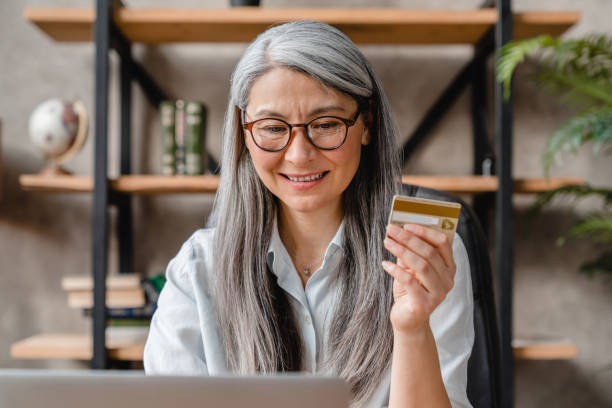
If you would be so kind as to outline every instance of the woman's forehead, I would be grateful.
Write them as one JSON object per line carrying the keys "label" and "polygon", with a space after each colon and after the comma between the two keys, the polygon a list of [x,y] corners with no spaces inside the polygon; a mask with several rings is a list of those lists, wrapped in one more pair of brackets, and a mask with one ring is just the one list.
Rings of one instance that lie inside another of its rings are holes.
{"label": "woman's forehead", "polygon": [[267,72],[255,80],[250,89],[247,109],[250,115],[258,115],[266,113],[275,113],[285,115],[297,109],[304,114],[313,114],[323,111],[353,111],[356,105],[352,97],[320,82],[307,74],[284,67],[277,67]]}

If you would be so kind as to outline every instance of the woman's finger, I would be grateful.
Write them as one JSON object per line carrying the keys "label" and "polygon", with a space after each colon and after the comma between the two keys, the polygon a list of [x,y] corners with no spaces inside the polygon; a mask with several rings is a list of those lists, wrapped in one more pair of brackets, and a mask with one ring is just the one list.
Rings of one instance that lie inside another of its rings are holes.
{"label": "woman's finger", "polygon": [[439,249],[433,246],[415,234],[393,224],[388,224],[387,231],[388,235],[396,241],[428,261],[440,275],[444,275],[447,267],[445,262],[440,253]]}
{"label": "woman's finger", "polygon": [[439,273],[424,259],[395,241],[391,238],[385,238],[385,246],[392,254],[396,256],[398,265],[412,272],[414,276],[428,292],[437,297],[443,297],[448,290],[449,282],[444,282],[441,277],[442,271]]}
{"label": "woman's finger", "polygon": [[437,299],[433,298],[411,274],[396,264],[388,261],[383,261],[382,265],[386,272],[393,276],[393,297],[394,303],[389,316],[393,327],[402,330],[409,330],[416,327],[423,327],[423,324],[427,322],[432,312],[438,304]]}
{"label": "woman's finger", "polygon": [[430,295],[426,289],[413,275],[411,272],[403,268],[392,262],[386,261],[382,262],[383,269],[399,283],[401,284],[405,291],[411,294],[416,299],[430,303]]}
{"label": "woman's finger", "polygon": [[404,229],[413,233],[434,247],[439,249],[442,257],[447,267],[452,267],[453,269],[455,265],[452,253],[452,248],[446,234],[421,225],[408,223],[403,226]]}

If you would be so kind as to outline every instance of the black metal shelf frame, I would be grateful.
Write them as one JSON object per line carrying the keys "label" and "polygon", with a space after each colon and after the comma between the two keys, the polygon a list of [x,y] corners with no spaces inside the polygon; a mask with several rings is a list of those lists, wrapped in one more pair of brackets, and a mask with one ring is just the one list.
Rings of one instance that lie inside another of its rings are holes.
{"label": "black metal shelf frame", "polygon": [[[498,23],[475,45],[472,59],[457,75],[426,114],[402,149],[406,162],[469,84],[471,89],[474,155],[473,174],[497,174],[499,178],[498,192],[475,196],[473,204],[486,231],[488,231],[488,215],[495,206],[495,269],[497,277],[496,293],[500,325],[501,359],[501,399],[503,408],[514,407],[514,370],[511,344],[512,332],[513,233],[512,226],[512,99],[504,100],[501,85],[495,84],[494,117],[495,151],[491,145],[487,123],[487,100],[486,95],[487,59],[511,39],[512,25],[511,0],[486,0],[482,7],[497,7]],[[91,366],[96,370],[110,367],[105,344],[106,313],[105,302],[106,292],[105,279],[108,267],[109,205],[117,205],[117,229],[119,244],[119,272],[132,271],[132,205],[130,195],[110,192],[108,179],[108,124],[109,52],[112,48],[119,55],[120,95],[120,174],[131,174],[131,108],[132,102],[131,85],[134,80],[141,86],[149,102],[157,109],[161,101],[169,98],[142,66],[132,58],[130,41],[123,36],[112,21],[113,8],[122,6],[111,0],[96,0],[95,45],[95,135],[92,256],[94,284],[93,331],[93,355]],[[218,172],[218,163],[208,156],[210,171]]]}
{"label": "black metal shelf frame", "polygon": [[[105,299],[106,295],[105,279],[108,267],[109,205],[117,206],[117,231],[119,247],[119,273],[132,272],[133,235],[132,224],[132,204],[131,195],[109,191],[108,172],[108,121],[109,53],[112,48],[119,56],[120,94],[120,175],[131,174],[131,114],[132,98],[131,85],[134,80],[140,85],[148,101],[154,107],[158,109],[160,102],[169,98],[148,73],[132,56],[130,40],[126,39],[111,19],[114,7],[121,7],[120,2],[105,0],[96,0],[95,43],[95,95],[94,172],[92,253],[94,285],[93,329],[93,354],[91,365],[93,369],[105,369],[109,367],[105,339],[106,317]],[[219,166],[212,156],[208,155],[208,167],[211,172],[218,173]]]}

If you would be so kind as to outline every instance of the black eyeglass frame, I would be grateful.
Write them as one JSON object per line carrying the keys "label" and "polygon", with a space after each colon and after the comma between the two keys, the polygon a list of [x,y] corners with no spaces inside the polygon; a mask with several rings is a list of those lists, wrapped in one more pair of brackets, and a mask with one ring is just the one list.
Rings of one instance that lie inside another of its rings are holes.
{"label": "black eyeglass frame", "polygon": [[[353,126],[356,122],[361,113],[361,109],[358,108],[352,118],[348,119],[330,115],[320,116],[302,124],[291,124],[281,119],[277,118],[268,117],[245,123],[245,110],[241,110],[241,114],[242,128],[247,130],[256,146],[262,150],[270,152],[279,152],[286,148],[291,142],[293,138],[293,128],[302,127],[304,128],[309,142],[316,148],[322,150],[334,150],[340,148],[345,142],[348,134],[349,128]],[[342,140],[338,145],[328,148],[317,146],[312,139],[307,126],[314,121],[324,118],[333,118],[342,121],[345,125],[345,134]],[[252,132],[252,128],[254,124],[264,120],[276,120],[286,124],[289,128],[289,137],[286,144],[277,149],[269,149],[259,146]]]}

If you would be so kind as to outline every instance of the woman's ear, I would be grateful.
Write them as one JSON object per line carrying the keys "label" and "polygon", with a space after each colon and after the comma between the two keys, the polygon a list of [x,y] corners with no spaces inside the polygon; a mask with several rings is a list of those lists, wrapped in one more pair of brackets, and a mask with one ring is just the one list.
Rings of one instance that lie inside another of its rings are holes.
{"label": "woman's ear", "polygon": [[243,143],[247,150],[250,152],[247,138],[248,133],[242,126],[243,121],[243,117],[242,110],[236,106],[235,109],[236,133],[236,139],[234,140],[239,140],[239,138],[243,138]]}
{"label": "woman's ear", "polygon": [[364,145],[368,145],[371,141],[371,133],[370,129],[371,129],[373,125],[372,104],[371,102],[370,104],[370,108],[365,116],[363,114],[364,130],[362,134],[361,144]]}
{"label": "woman's ear", "polygon": [[248,132],[244,130],[244,129],[240,127],[238,130],[239,134],[242,136],[244,145],[247,149],[247,150],[249,149],[249,145],[247,137],[247,134]]}
{"label": "woman's ear", "polygon": [[364,146],[369,144],[371,140],[371,137],[369,128],[366,124],[366,126],[364,126],[364,130],[362,134],[361,143]]}

